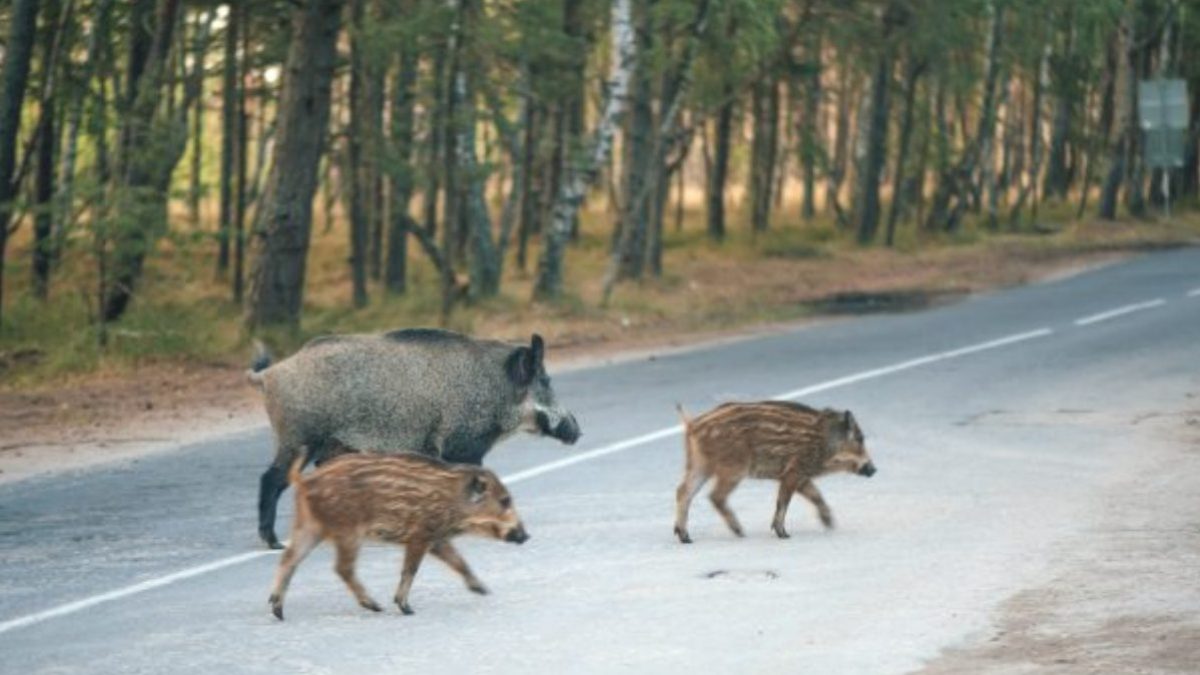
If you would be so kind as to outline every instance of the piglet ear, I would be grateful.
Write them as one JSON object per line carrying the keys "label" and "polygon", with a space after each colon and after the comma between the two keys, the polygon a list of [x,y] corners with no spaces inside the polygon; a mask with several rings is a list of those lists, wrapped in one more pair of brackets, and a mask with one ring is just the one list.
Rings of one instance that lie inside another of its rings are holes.
{"label": "piglet ear", "polygon": [[473,474],[469,480],[466,491],[468,501],[472,503],[478,503],[482,501],[487,492],[488,487],[486,479],[478,474]]}
{"label": "piglet ear", "polygon": [[842,423],[847,430],[853,428],[854,424],[854,419],[851,412],[847,410],[843,415]]}

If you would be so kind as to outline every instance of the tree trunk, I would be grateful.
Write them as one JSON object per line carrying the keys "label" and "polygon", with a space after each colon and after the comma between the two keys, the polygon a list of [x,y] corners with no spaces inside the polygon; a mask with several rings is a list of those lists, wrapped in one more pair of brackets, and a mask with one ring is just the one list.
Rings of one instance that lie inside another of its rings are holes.
{"label": "tree trunk", "polygon": [[[654,116],[650,75],[653,65],[650,59],[639,59],[635,70],[630,113],[623,144],[624,152],[622,190],[623,210],[619,220],[620,228],[613,241],[619,261],[618,279],[637,279],[642,277],[648,224],[652,211],[650,200],[638,198],[647,188],[653,161],[654,131]],[[648,54],[653,47],[651,40],[652,27],[649,2],[645,0],[637,0],[635,14],[638,18],[637,39],[637,53]]]}
{"label": "tree trunk", "polygon": [[820,108],[822,99],[821,78],[822,61],[821,56],[822,43],[820,33],[815,30],[808,51],[810,72],[804,97],[804,111],[800,133],[801,162],[803,169],[803,188],[802,217],[806,220],[811,220],[816,214],[815,201],[816,167],[817,158],[820,152],[820,140],[822,135],[819,131]]}
{"label": "tree trunk", "polygon": [[[167,190],[172,172],[182,153],[181,141],[186,144],[186,129],[174,130],[173,119],[155,120],[168,74],[169,60],[180,0],[162,0],[155,11],[154,32],[146,57],[140,65],[130,60],[130,80],[137,83],[130,110],[126,114],[122,130],[124,142],[120,158],[120,202],[123,208],[113,238],[114,253],[112,276],[103,308],[103,320],[110,323],[122,316],[133,296],[135,286],[141,276],[145,259],[155,239],[167,224]],[[133,25],[135,36],[141,32],[141,26]]]}
{"label": "tree trunk", "polygon": [[391,202],[390,207],[390,227],[387,240],[388,244],[385,277],[385,285],[389,292],[399,294],[406,292],[408,247],[407,242],[409,211],[414,179],[413,153],[415,122],[415,86],[418,64],[418,54],[409,41],[398,46],[398,64],[392,89],[391,119],[392,150],[394,154],[390,177]]}
{"label": "tree trunk", "polygon": [[[665,98],[661,103],[658,125],[653,136],[653,144],[649,153],[651,160],[646,183],[639,192],[628,197],[634,202],[626,207],[628,212],[636,212],[645,205],[649,215],[654,216],[654,200],[660,193],[660,187],[667,177],[662,174],[669,147],[676,141],[676,128],[681,100],[689,90],[692,80],[692,67],[698,45],[706,29],[710,4],[709,0],[702,0],[697,7],[696,14],[686,37],[683,52],[664,89]],[[602,284],[602,305],[606,305],[620,276],[621,259],[632,251],[631,236],[634,232],[626,226],[615,249]]]}
{"label": "tree trunk", "polygon": [[854,72],[848,55],[840,55],[841,62],[837,79],[839,90],[832,163],[827,173],[826,202],[835,212],[839,226],[844,227],[850,226],[842,212],[839,199],[843,182],[845,178],[849,154],[849,147],[851,110],[854,105]]}
{"label": "tree trunk", "polygon": [[893,196],[888,215],[885,244],[891,248],[894,244],[896,223],[903,209],[906,192],[906,165],[913,124],[915,97],[918,80],[926,64],[922,61],[917,61],[910,55],[905,81],[904,104],[899,140],[893,179]]}
{"label": "tree trunk", "polygon": [[12,185],[21,115],[21,109],[25,95],[33,47],[36,37],[37,0],[13,0],[11,5],[10,24],[3,65],[3,79],[0,90],[0,329],[3,325],[3,282],[5,254],[10,220],[12,216],[12,201],[16,195],[16,186]]}
{"label": "tree trunk", "polygon": [[890,5],[884,17],[883,40],[885,44],[878,57],[871,87],[870,114],[866,142],[866,154],[859,176],[859,201],[857,239],[860,245],[870,244],[875,237],[880,213],[879,186],[887,153],[890,84],[892,76],[892,49],[888,44],[894,19],[888,15],[894,10]]}
{"label": "tree trunk", "polygon": [[[248,207],[250,187],[247,180],[249,145],[248,139],[249,121],[246,106],[247,81],[249,74],[250,35],[248,29],[241,31],[241,59],[235,68],[238,75],[233,85],[237,90],[235,115],[237,140],[233,149],[236,181],[233,193],[233,225],[234,265],[232,289],[234,303],[240,306],[243,302],[245,274],[245,248],[246,242],[245,225],[246,211]],[[238,2],[230,8],[229,21],[247,29],[249,8],[247,2]],[[260,140],[259,169],[265,161],[261,151],[269,141],[265,132]],[[263,100],[260,95],[258,108],[264,108]],[[234,59],[238,58],[235,50]]]}
{"label": "tree trunk", "polygon": [[45,301],[48,297],[52,252],[52,233],[54,228],[55,214],[53,207],[55,153],[57,137],[57,108],[53,96],[53,83],[56,77],[58,44],[63,36],[60,27],[60,16],[63,12],[59,0],[50,0],[45,4],[44,15],[45,33],[42,37],[43,47],[41,62],[42,72],[39,119],[36,133],[36,170],[34,176],[34,238],[32,248],[32,287],[35,298]]}
{"label": "tree trunk", "polygon": [[1074,74],[1071,70],[1074,60],[1074,42],[1076,30],[1069,13],[1066,18],[1069,24],[1064,52],[1060,61],[1062,65],[1055,77],[1055,110],[1052,123],[1045,178],[1042,191],[1045,198],[1066,199],[1069,184],[1069,174],[1066,158],[1067,139],[1070,131],[1076,100],[1080,93],[1080,87],[1076,84]]}
{"label": "tree trunk", "polygon": [[572,162],[556,198],[552,219],[543,238],[543,246],[539,262],[538,276],[534,286],[534,299],[556,299],[563,293],[563,254],[572,223],[577,214],[587,188],[593,181],[601,166],[606,163],[612,148],[612,140],[621,114],[625,108],[629,85],[636,58],[633,28],[631,22],[630,0],[613,0],[611,28],[612,51],[611,66],[607,96],[593,135],[588,156],[577,162]]}
{"label": "tree trunk", "polygon": [[366,283],[369,227],[366,205],[367,195],[362,147],[367,128],[364,83],[365,78],[362,39],[365,0],[351,0],[351,46],[349,97],[349,125],[347,143],[347,164],[344,178],[348,188],[349,206],[350,262],[352,283],[352,299],[354,307],[359,308],[366,306],[368,299]]}
{"label": "tree trunk", "polygon": [[725,193],[729,164],[735,100],[732,85],[726,85],[722,102],[718,111],[715,127],[714,149],[712,167],[707,187],[706,198],[707,231],[709,238],[715,241],[723,240],[726,232],[725,219]]}
{"label": "tree trunk", "polygon": [[280,119],[272,166],[263,197],[256,211],[256,258],[252,274],[251,291],[246,320],[250,328],[271,324],[298,325],[302,306],[306,261],[311,229],[312,201],[316,186],[317,168],[325,145],[330,107],[331,85],[336,59],[342,0],[308,0],[293,11],[292,32],[278,112]]}
{"label": "tree trunk", "polygon": [[236,142],[238,123],[236,119],[237,102],[242,87],[239,86],[237,54],[239,38],[241,6],[249,0],[232,0],[228,5],[223,55],[222,82],[222,132],[219,185],[218,242],[217,272],[222,274],[228,269],[230,254],[230,238],[232,213],[234,147]]}
{"label": "tree trunk", "polygon": [[753,232],[765,231],[769,226],[772,187],[778,141],[779,94],[777,81],[774,73],[767,72],[761,75],[752,88],[753,135],[750,162],[751,166],[750,181],[748,190],[751,207],[751,224]]}
{"label": "tree trunk", "polygon": [[1117,215],[1117,201],[1120,188],[1125,179],[1127,154],[1131,141],[1129,135],[1132,128],[1131,118],[1133,117],[1132,98],[1136,91],[1136,75],[1133,68],[1134,16],[1136,9],[1136,0],[1127,0],[1117,28],[1116,53],[1116,65],[1114,73],[1113,100],[1113,115],[1115,136],[1109,147],[1109,170],[1100,195],[1099,217],[1106,220],[1115,220]]}
{"label": "tree trunk", "polygon": [[1041,125],[1043,97],[1049,83],[1049,65],[1051,60],[1052,46],[1048,40],[1043,47],[1039,61],[1033,97],[1031,120],[1029,128],[1030,140],[1030,162],[1028,174],[1010,211],[1009,218],[1009,229],[1017,229],[1020,218],[1020,213],[1032,193],[1034,201],[1033,218],[1036,218],[1037,204],[1037,190],[1043,155]]}
{"label": "tree trunk", "polygon": [[[192,145],[190,181],[188,196],[190,217],[194,227],[200,226],[200,207],[203,190],[202,176],[204,100],[203,86],[204,82],[202,78],[199,82],[200,90],[197,94],[192,116]],[[203,73],[206,69],[206,56],[208,48],[210,30],[215,12],[210,10],[197,19],[198,23],[193,43],[193,66]]]}

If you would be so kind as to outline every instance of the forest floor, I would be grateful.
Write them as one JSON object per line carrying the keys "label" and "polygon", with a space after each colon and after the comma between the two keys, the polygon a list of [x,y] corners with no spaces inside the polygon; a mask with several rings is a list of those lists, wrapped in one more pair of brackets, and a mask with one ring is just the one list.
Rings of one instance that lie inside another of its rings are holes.
{"label": "forest floor", "polygon": [[[1075,223],[1045,234],[971,234],[925,241],[902,236],[896,248],[858,248],[834,230],[783,228],[754,237],[736,234],[722,246],[706,242],[699,227],[666,235],[663,277],[620,286],[608,306],[599,305],[600,282],[607,259],[607,237],[586,235],[569,254],[571,284],[564,302],[552,306],[529,304],[530,274],[509,270],[501,298],[456,311],[447,326],[476,335],[525,342],[533,331],[546,337],[551,372],[783,329],[801,322],[869,312],[914,310],[988,290],[1060,277],[1148,250],[1200,244],[1200,217],[1189,217],[1171,222]],[[109,348],[99,351],[80,291],[43,308],[18,295],[0,343],[0,481],[138,455],[266,423],[258,393],[243,381],[251,350],[224,287],[212,279],[210,259],[185,247],[161,246],[134,311],[111,331]],[[302,331],[270,340],[277,354],[286,355],[311,335],[436,324],[437,301],[425,260],[414,259],[412,278],[417,290],[402,298],[377,298],[364,310],[349,310],[344,234],[317,229]],[[11,280],[20,277],[19,265],[12,265]],[[86,274],[73,281],[85,285]]]}

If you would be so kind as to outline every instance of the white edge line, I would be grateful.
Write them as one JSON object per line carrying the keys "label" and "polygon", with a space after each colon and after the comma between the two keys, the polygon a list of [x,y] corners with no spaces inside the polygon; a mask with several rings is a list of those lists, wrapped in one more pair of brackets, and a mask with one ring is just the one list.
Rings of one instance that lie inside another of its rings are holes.
{"label": "white edge line", "polygon": [[[277,552],[270,550],[259,550],[232,556],[49,609],[0,623],[0,634],[80,611],[107,602],[134,595],[235,565]],[[783,393],[772,398],[778,400],[793,399],[922,366],[1050,335],[1054,332],[1047,327],[925,356],[835,379]],[[681,433],[684,427],[675,425],[511,474],[501,479],[509,485]]]}
{"label": "white edge line", "polygon": [[1117,308],[1078,319],[1073,322],[1077,326],[1085,326],[1117,317],[1134,312],[1152,308],[1163,305],[1167,302],[1161,298],[1122,306]]}
{"label": "white edge line", "polygon": [[245,561],[271,554],[277,552],[270,550],[259,550],[232,556],[118,589],[66,604],[47,610],[0,623],[0,634],[61,616],[70,614],[110,601],[133,595],[235,565]]}
{"label": "white edge line", "polygon": [[1186,296],[1189,297],[1195,297],[1200,296],[1200,287],[1187,291]]}

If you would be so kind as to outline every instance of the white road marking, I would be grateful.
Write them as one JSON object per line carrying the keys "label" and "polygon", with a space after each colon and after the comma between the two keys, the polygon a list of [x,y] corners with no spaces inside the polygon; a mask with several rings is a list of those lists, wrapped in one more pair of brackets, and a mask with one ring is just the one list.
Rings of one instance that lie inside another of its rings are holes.
{"label": "white road marking", "polygon": [[[0,634],[78,612],[100,604],[138,594],[275,553],[270,550],[259,550],[232,556],[49,609],[0,623]],[[775,399],[793,399],[914,368],[1018,343],[1052,334],[1048,327],[1034,330],[951,350],[936,353],[831,380],[780,394]],[[502,478],[506,483],[511,484],[682,433],[682,425],[675,425],[511,474]]]}
{"label": "white road marking", "polygon": [[1161,306],[1167,302],[1163,299],[1159,298],[1153,300],[1127,305],[1103,312],[1078,319],[1073,322],[1077,326],[1085,326],[1117,317],[1134,312]]}
{"label": "white road marking", "polygon": [[62,616],[68,615],[110,601],[126,597],[218,570],[276,552],[271,550],[259,550],[228,557],[205,564],[189,568],[167,575],[56,607],[43,611],[0,623],[0,634]]}
{"label": "white road marking", "polygon": [[1195,297],[1200,296],[1200,288],[1195,288],[1186,293],[1186,297]]}

